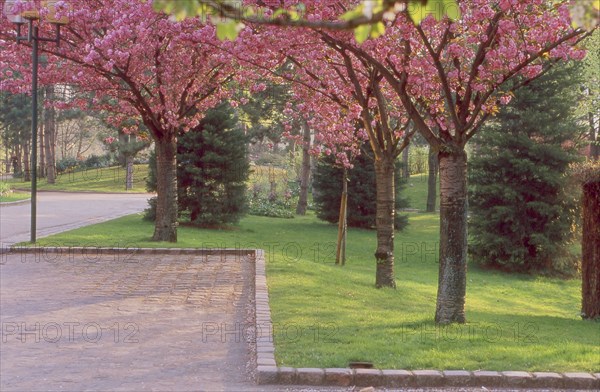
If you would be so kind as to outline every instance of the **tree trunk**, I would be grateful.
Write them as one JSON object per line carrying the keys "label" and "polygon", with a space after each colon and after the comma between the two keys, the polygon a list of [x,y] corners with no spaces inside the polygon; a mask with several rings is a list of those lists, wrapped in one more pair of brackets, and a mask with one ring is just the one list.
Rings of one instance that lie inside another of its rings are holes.
{"label": "tree trunk", "polygon": [[26,144],[22,145],[23,151],[23,169],[24,167],[23,176],[23,180],[26,181],[31,181],[30,154],[30,148],[29,143],[24,143]]}
{"label": "tree trunk", "polygon": [[134,159],[133,155],[129,154],[128,153],[125,157],[126,176],[125,181],[125,190],[129,190],[133,189],[134,173]]}
{"label": "tree trunk", "polygon": [[583,185],[583,212],[582,245],[582,317],[588,319],[600,318],[600,207],[600,181],[592,181]]}
{"label": "tree trunk", "polygon": [[15,147],[15,160],[13,164],[14,165],[13,172],[15,174],[20,173],[18,174],[24,175],[22,161],[23,163],[22,154],[22,150],[21,145],[17,144]]}
{"label": "tree trunk", "polygon": [[[46,174],[45,169],[45,151],[44,147],[45,139],[44,135],[45,133],[45,124],[42,122],[39,127],[38,136],[38,144],[39,158],[37,174],[38,178],[45,178]],[[43,112],[45,116],[45,109]]]}
{"label": "tree trunk", "polygon": [[308,194],[311,166],[311,158],[309,153],[311,140],[311,132],[308,124],[303,124],[303,135],[302,158],[302,162],[300,184],[300,190],[296,213],[299,215],[305,215],[308,204]]}
{"label": "tree trunk", "polygon": [[376,288],[389,287],[396,288],[394,272],[394,222],[395,212],[394,159],[389,157],[384,157],[375,160],[376,182],[376,217],[377,247],[375,255],[377,264],[376,275]]}
{"label": "tree trunk", "polygon": [[409,149],[410,145],[407,145],[403,151],[402,152],[402,156],[403,168],[402,172],[405,179],[410,179],[410,170],[409,153]]}
{"label": "tree trunk", "polygon": [[433,152],[431,147],[429,147],[429,151],[428,164],[429,167],[428,172],[428,190],[427,199],[426,212],[435,212],[436,206],[437,183],[438,163],[438,159],[437,155]]}
{"label": "tree trunk", "polygon": [[168,138],[164,138],[156,140],[157,180],[157,201],[155,227],[153,238],[154,241],[160,241],[177,242],[177,187],[176,164],[176,151],[177,149],[176,138],[173,136]]}
{"label": "tree trunk", "polygon": [[[55,184],[56,174],[56,162],[55,151],[56,129],[56,113],[54,107],[50,106],[45,109],[44,128],[44,149],[41,151],[45,151],[45,171],[48,184]],[[54,86],[46,86],[46,97],[49,101],[54,99]]]}
{"label": "tree trunk", "polygon": [[438,288],[435,320],[437,324],[465,323],[465,309],[464,311],[466,289],[467,253],[467,155],[462,149],[460,151],[446,152],[439,152],[440,196],[440,246]]}

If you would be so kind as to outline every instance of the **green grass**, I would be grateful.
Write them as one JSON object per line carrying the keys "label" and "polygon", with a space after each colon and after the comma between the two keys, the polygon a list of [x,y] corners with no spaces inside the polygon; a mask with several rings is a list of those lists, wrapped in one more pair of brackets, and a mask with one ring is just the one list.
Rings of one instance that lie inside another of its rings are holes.
{"label": "green grass", "polygon": [[5,195],[0,196],[0,203],[9,202],[14,202],[28,199],[31,197],[29,192],[26,192],[14,191],[10,193]]}
{"label": "green grass", "polygon": [[[411,175],[410,180],[406,184],[402,192],[402,197],[408,197],[410,201],[410,207],[422,211],[426,211],[427,199],[427,185],[428,177],[426,173],[418,174]],[[436,209],[439,209],[439,182],[436,188],[437,193],[436,204]]]}
{"label": "green grass", "polygon": [[[63,173],[58,176],[55,184],[48,184],[45,179],[38,180],[38,190],[47,191],[68,191],[107,192],[146,192],[145,185],[146,178],[148,175],[148,165],[134,165],[134,180],[133,189],[129,191],[125,191],[125,169],[121,167],[116,167],[93,169],[88,169],[77,171],[70,173]],[[30,190],[31,184],[18,178],[16,179],[8,180],[13,188],[24,189]]]}
{"label": "green grass", "polygon": [[[580,281],[506,274],[469,267],[466,309],[468,324],[439,328],[433,324],[437,286],[437,249],[439,217],[435,214],[410,214],[410,225],[406,231],[396,234],[396,272],[398,289],[374,289],[374,263],[375,235],[374,231],[351,229],[348,235],[347,265],[341,268],[333,264],[336,227],[319,221],[312,215],[289,220],[249,216],[232,230],[213,230],[179,227],[177,247],[237,247],[266,249],[268,281],[273,321],[275,326],[276,359],[279,366],[310,367],[346,367],[349,361],[372,361],[377,368],[560,371],[600,371],[600,323],[580,320]],[[172,244],[149,242],[153,226],[134,215],[39,240],[39,245],[164,247]]]}

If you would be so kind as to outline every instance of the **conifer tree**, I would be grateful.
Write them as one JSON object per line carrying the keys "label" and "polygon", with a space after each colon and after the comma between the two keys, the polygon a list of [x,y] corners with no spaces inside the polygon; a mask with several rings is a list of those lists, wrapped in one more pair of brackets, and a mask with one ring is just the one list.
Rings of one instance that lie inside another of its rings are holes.
{"label": "conifer tree", "polygon": [[532,272],[572,272],[574,259],[568,255],[566,246],[572,238],[572,228],[576,214],[577,203],[573,192],[569,190],[565,173],[569,165],[577,159],[574,141],[585,131],[574,113],[578,98],[580,78],[576,66],[559,65],[555,69],[520,89],[509,105],[502,108],[495,121],[489,124],[478,140],[470,170],[471,253],[476,261],[490,267],[511,271]]}
{"label": "conifer tree", "polygon": [[[228,103],[224,103],[209,111],[197,126],[179,137],[177,143],[177,174],[178,188],[177,201],[180,220],[189,220],[192,224],[200,226],[210,226],[237,223],[246,210],[246,183],[249,173],[249,166],[247,156],[247,145],[243,131],[239,126],[233,110]],[[153,153],[150,162],[150,171],[147,188],[150,192],[156,187],[156,158]],[[151,200],[147,218],[155,219],[155,201]]]}

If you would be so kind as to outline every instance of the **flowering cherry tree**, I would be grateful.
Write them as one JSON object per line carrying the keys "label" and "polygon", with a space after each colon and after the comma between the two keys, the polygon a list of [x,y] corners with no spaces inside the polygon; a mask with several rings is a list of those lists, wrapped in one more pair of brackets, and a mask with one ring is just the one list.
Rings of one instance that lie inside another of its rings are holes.
{"label": "flowering cherry tree", "polygon": [[[234,68],[228,55],[219,48],[234,45],[230,42],[220,42],[215,35],[215,26],[204,24],[197,18],[173,22],[167,15],[154,12],[151,3],[126,0],[86,0],[72,3],[72,9],[59,9],[59,14],[69,12],[70,23],[63,28],[61,45],[43,45],[41,49],[48,59],[48,65],[40,74],[41,83],[58,83],[77,86],[80,92],[86,94],[86,99],[73,102],[86,108],[90,101],[94,108],[112,113],[111,120],[117,126],[128,119],[137,118],[144,124],[155,142],[157,155],[157,215],[153,240],[176,241],[177,214],[176,195],[176,135],[197,125],[205,109],[210,108],[223,99],[227,93],[225,85],[234,79]],[[18,45],[14,41],[14,29],[4,18],[0,27],[0,63],[3,69],[10,64],[13,72],[21,77],[3,80],[3,89],[18,89],[29,82],[30,72],[27,68],[31,51],[24,44]]]}
{"label": "flowering cherry tree", "polygon": [[[289,103],[284,113],[289,116],[300,115],[315,132],[316,145],[312,152],[334,155],[340,165],[349,167],[353,156],[360,153],[360,149],[367,141],[373,153],[377,182],[377,210],[376,215],[377,247],[375,251],[376,265],[376,277],[375,282],[377,287],[395,287],[394,264],[394,239],[395,191],[394,163],[414,132],[408,129],[409,119],[406,115],[397,96],[378,70],[365,63],[321,32],[310,30],[296,30],[292,41],[289,36],[290,30],[263,26],[257,31],[245,31],[240,34],[242,48],[235,55],[247,64],[263,71],[273,70],[271,77],[291,82],[296,104]],[[338,33],[339,39],[353,40],[353,32],[346,31]],[[259,43],[269,49],[261,53],[252,52],[249,48],[256,48]]]}
{"label": "flowering cherry tree", "polygon": [[556,61],[582,58],[586,53],[575,46],[584,35],[582,30],[572,28],[567,5],[550,3],[543,0],[502,0],[495,2],[484,0],[467,0],[460,3],[462,17],[456,21],[428,16],[418,25],[414,25],[406,14],[400,14],[389,25],[384,36],[361,44],[336,37],[333,33],[327,33],[331,40],[377,70],[390,85],[418,130],[438,154],[440,165],[440,262],[436,316],[436,323],[465,322],[466,265],[467,245],[467,190],[466,171],[467,167],[466,144],[480,129],[482,124],[498,110],[498,106],[509,102],[513,91],[542,73]]}
{"label": "flowering cherry tree", "polygon": [[[408,12],[400,12],[387,22],[385,32],[381,37],[360,44],[346,34],[318,29],[314,29],[330,47],[359,59],[353,63],[383,78],[398,100],[388,100],[399,113],[402,109],[438,155],[440,166],[440,261],[437,304],[435,320],[439,323],[465,322],[466,266],[467,244],[467,190],[466,171],[467,167],[466,144],[480,129],[482,124],[497,112],[499,106],[509,103],[514,90],[545,72],[556,62],[582,58],[586,53],[577,47],[578,42],[586,35],[584,31],[572,28],[568,2],[548,2],[544,0],[465,0],[460,3],[460,18],[452,20],[442,14],[423,17],[420,24],[415,24]],[[339,1],[315,1],[304,1],[307,20],[327,20],[335,17],[346,9]],[[340,129],[324,128],[327,139],[347,145]],[[305,61],[319,59],[314,45],[304,45]],[[300,34],[288,28],[287,43],[295,42]],[[312,72],[316,75],[321,75],[325,67],[320,63]],[[399,107],[394,107],[393,102],[400,102]],[[335,64],[333,57],[327,60]],[[345,78],[338,73],[337,78]]]}

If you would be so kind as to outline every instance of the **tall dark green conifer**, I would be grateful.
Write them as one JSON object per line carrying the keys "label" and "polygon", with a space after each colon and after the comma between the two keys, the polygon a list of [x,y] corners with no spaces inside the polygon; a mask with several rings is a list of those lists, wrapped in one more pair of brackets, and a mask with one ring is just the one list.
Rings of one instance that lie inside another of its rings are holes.
{"label": "tall dark green conifer", "polygon": [[[237,223],[246,211],[246,183],[249,173],[249,165],[247,157],[247,141],[243,131],[239,126],[231,105],[224,103],[208,111],[198,126],[178,137],[177,150],[178,209],[181,220],[189,220],[193,225],[208,226]],[[150,162],[150,171],[147,184],[148,191],[154,191],[156,186],[156,155],[151,153]],[[155,219],[155,202],[151,198],[146,215],[147,219]]]}
{"label": "tall dark green conifer", "polygon": [[577,159],[574,143],[581,135],[582,128],[573,113],[577,104],[580,82],[578,69],[573,66],[558,65],[554,70],[520,89],[508,106],[502,108],[496,119],[490,123],[480,135],[470,167],[470,208],[471,216],[470,231],[472,244],[469,248],[476,261],[490,267],[511,271],[540,272],[572,271],[574,259],[568,255],[566,246],[571,239],[576,207],[574,192],[568,188],[565,174],[570,163]]}
{"label": "tall dark green conifer", "polygon": [[[348,204],[347,209],[348,213],[347,224],[351,227],[371,228],[375,226],[376,212],[376,198],[375,171],[373,158],[364,152],[353,161],[354,168],[348,170]],[[313,194],[317,217],[331,223],[337,223],[339,218],[340,201],[342,189],[343,170],[335,165],[335,159],[331,156],[324,156],[318,162],[313,184],[315,190]],[[406,181],[401,178],[400,171],[401,165],[399,162],[396,166],[396,179],[395,183],[396,209],[408,208],[408,199],[401,197],[400,193]],[[396,214],[395,221],[396,229],[401,230],[408,224],[407,216]]]}
{"label": "tall dark green conifer", "polygon": [[243,131],[239,127],[232,108],[227,102],[207,112],[198,126],[178,138],[177,151],[178,204],[180,214],[188,211],[191,223],[204,226],[233,223],[237,223],[246,210],[245,192],[249,169],[247,154],[247,145]]}

